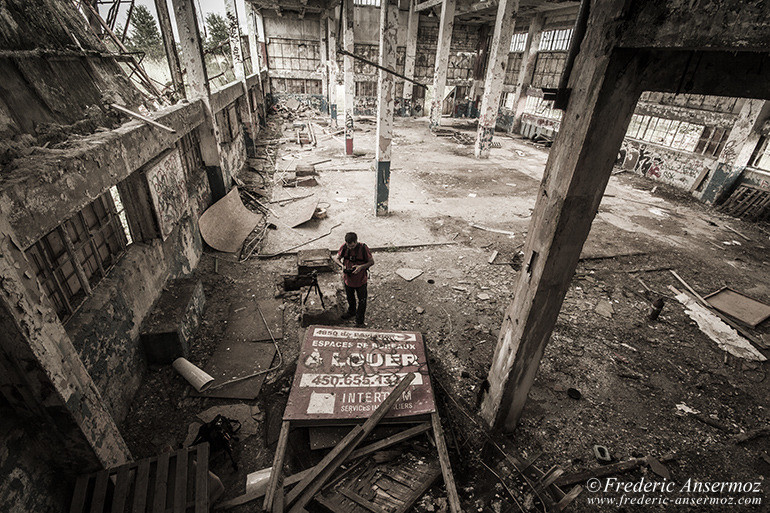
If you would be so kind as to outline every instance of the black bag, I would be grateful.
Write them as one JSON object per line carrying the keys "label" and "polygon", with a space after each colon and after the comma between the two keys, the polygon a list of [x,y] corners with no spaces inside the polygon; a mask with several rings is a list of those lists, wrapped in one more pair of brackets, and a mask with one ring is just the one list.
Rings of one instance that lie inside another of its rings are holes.
{"label": "black bag", "polygon": [[[219,451],[225,451],[229,456],[234,469],[237,471],[238,467],[233,454],[233,442],[238,441],[238,437],[234,435],[240,430],[241,426],[239,421],[225,417],[221,415],[218,415],[211,421],[200,426],[198,433],[191,445],[196,445],[204,442],[208,442],[212,453]],[[237,423],[237,427],[233,426]]]}

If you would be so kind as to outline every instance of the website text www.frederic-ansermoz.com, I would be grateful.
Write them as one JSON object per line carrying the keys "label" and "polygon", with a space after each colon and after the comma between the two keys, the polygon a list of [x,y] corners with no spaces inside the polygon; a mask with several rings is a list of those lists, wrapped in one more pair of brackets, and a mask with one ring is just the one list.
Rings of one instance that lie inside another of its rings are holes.
{"label": "website text www.frederic-ansermoz.com", "polygon": [[641,479],[624,481],[614,477],[604,479],[592,478],[585,483],[588,492],[587,501],[589,505],[622,507],[631,506],[689,506],[706,508],[710,506],[730,506],[735,507],[758,506],[763,505],[764,493],[762,480],[750,481],[702,481],[689,479],[682,483],[676,483],[665,478],[658,480]]}

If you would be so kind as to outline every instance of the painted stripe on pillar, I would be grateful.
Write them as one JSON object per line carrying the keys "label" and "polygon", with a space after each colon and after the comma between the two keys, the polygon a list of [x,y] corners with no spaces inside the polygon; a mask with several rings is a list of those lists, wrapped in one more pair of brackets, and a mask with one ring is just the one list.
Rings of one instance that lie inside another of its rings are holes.
{"label": "painted stripe on pillar", "polygon": [[388,215],[389,184],[390,182],[390,161],[377,161],[377,173],[376,188],[375,192],[376,196],[376,216]]}

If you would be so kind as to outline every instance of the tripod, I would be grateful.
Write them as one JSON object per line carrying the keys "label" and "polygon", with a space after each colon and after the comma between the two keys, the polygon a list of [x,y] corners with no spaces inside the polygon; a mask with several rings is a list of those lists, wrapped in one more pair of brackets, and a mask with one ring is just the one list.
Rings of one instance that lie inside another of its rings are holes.
{"label": "tripod", "polygon": [[325,307],[323,297],[320,287],[318,283],[318,276],[317,271],[313,271],[311,275],[311,281],[310,286],[303,300],[303,305],[306,303],[311,291],[315,290],[319,297],[322,306],[325,310]]}

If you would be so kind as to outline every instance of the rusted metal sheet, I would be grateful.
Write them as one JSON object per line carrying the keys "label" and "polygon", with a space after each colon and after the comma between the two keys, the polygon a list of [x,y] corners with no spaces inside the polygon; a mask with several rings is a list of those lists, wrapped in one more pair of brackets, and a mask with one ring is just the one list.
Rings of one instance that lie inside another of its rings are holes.
{"label": "rusted metal sheet", "polygon": [[435,402],[428,372],[424,344],[420,333],[370,330],[321,326],[314,325],[307,329],[288,402],[284,414],[284,420],[307,422],[327,421],[331,424],[368,418],[401,379],[409,373],[416,373],[415,379],[388,414],[386,419],[410,420],[435,412]]}

